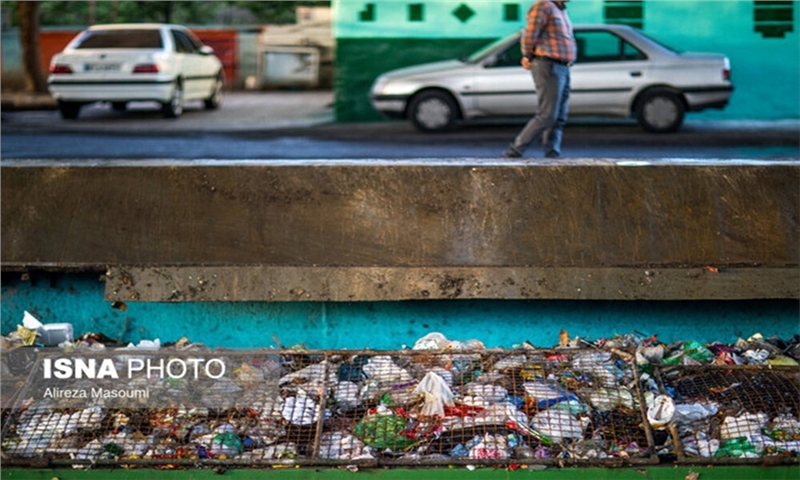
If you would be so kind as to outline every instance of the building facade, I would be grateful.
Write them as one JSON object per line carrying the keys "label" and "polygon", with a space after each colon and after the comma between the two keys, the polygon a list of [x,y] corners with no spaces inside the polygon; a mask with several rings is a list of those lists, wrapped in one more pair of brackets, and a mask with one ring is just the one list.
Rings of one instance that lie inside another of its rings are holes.
{"label": "building facade", "polygon": [[[737,120],[764,120],[797,119],[800,115],[800,40],[800,1],[698,0],[573,0],[568,5],[572,23],[622,23],[634,26],[681,51],[702,51],[723,53],[729,56],[735,90],[727,109],[693,114],[693,118]],[[379,118],[379,114],[371,108],[367,96],[371,83],[380,73],[393,69],[426,62],[458,57],[468,54],[489,42],[524,26],[526,13],[533,1],[521,2],[509,0],[334,0],[334,32],[337,42],[336,87],[336,114],[339,121],[364,121]]]}

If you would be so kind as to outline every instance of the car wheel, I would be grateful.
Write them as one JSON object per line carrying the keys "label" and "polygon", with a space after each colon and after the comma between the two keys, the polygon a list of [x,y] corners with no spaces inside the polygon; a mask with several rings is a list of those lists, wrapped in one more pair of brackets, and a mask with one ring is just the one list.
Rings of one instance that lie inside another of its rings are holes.
{"label": "car wheel", "polygon": [[210,96],[204,100],[204,105],[206,109],[217,109],[221,104],[223,100],[224,96],[224,86],[225,88],[224,76],[221,71],[217,76],[214,83],[212,91]]}
{"label": "car wheel", "polygon": [[415,127],[422,131],[430,132],[443,131],[451,128],[456,122],[458,115],[458,107],[455,101],[449,94],[438,91],[427,91],[419,94],[414,97],[410,105],[409,110],[411,120]]}
{"label": "car wheel", "polygon": [[685,108],[682,100],[676,93],[666,90],[655,90],[645,93],[639,102],[636,111],[636,117],[639,124],[646,130],[657,133],[674,132],[682,125],[685,112]]}
{"label": "car wheel", "polygon": [[171,100],[162,104],[162,111],[165,118],[178,118],[183,112],[184,102],[182,85],[180,81],[176,81],[173,87],[173,91]]}
{"label": "car wheel", "polygon": [[126,110],[127,106],[127,102],[112,102],[111,105],[113,110],[115,111],[122,112]]}

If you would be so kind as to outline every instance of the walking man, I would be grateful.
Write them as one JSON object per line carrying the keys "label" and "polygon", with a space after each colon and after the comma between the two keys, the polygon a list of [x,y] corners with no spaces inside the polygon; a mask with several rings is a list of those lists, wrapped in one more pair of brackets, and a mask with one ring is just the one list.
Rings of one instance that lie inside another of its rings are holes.
{"label": "walking man", "polygon": [[577,58],[576,44],[566,8],[566,1],[536,0],[528,12],[526,19],[527,23],[521,39],[522,67],[531,71],[536,89],[538,104],[536,115],[529,121],[510,145],[503,156],[507,158],[519,158],[533,139],[541,135],[545,157],[556,158],[560,156],[563,129],[567,121],[570,86],[570,72],[569,67]]}

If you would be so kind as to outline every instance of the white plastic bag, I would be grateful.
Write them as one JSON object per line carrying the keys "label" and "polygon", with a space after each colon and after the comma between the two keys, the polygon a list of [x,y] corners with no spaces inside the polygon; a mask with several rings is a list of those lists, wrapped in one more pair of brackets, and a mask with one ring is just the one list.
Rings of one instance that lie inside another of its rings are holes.
{"label": "white plastic bag", "polygon": [[435,416],[444,417],[444,406],[454,406],[454,395],[443,378],[434,372],[428,372],[419,384],[415,388],[414,393],[424,395],[424,403],[421,413],[424,416]]}

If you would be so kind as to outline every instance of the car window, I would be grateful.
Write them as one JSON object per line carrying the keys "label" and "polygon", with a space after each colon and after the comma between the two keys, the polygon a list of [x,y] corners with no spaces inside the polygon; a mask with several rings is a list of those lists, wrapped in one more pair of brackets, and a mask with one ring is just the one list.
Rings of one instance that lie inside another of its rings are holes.
{"label": "car window", "polygon": [[204,45],[201,40],[190,31],[186,31],[185,34],[189,40],[193,45],[196,51],[199,51],[203,46]]}
{"label": "car window", "polygon": [[521,49],[519,43],[513,43],[503,50],[497,53],[495,61],[491,66],[494,67],[520,67],[522,58]]}
{"label": "car window", "polygon": [[648,58],[643,52],[630,43],[613,33],[606,31],[583,31],[575,33],[578,52],[577,63],[607,62],[640,60],[644,60]]}
{"label": "car window", "polygon": [[519,38],[517,34],[501,38],[494,41],[468,56],[462,59],[464,61],[468,63],[476,63],[482,61],[491,54],[495,50],[505,43],[511,41],[513,36],[515,38],[513,43],[519,50]]}
{"label": "car window", "polygon": [[195,45],[191,38],[183,32],[178,30],[170,30],[175,44],[175,48],[177,52],[182,53],[198,53],[199,47]]}
{"label": "car window", "polygon": [[164,48],[159,30],[147,30],[141,29],[119,30],[101,30],[87,31],[82,34],[75,46],[76,49],[130,48],[155,49]]}

